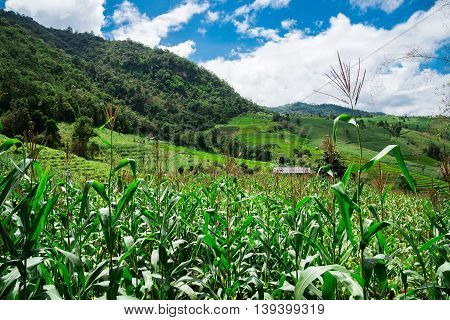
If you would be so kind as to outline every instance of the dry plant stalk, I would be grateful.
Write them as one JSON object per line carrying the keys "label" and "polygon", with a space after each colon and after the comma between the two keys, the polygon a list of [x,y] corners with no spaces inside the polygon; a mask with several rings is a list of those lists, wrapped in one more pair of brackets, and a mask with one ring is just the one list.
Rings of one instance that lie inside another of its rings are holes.
{"label": "dry plant stalk", "polygon": [[333,142],[333,140],[330,135],[327,135],[324,140],[322,145],[322,149],[329,154],[330,159],[331,163],[334,162],[335,146]]}
{"label": "dry plant stalk", "polygon": [[387,185],[388,181],[388,175],[383,172],[381,168],[381,163],[379,163],[378,166],[378,171],[379,173],[375,180],[374,178],[373,184],[374,186],[381,195],[384,191]]}
{"label": "dry plant stalk", "polygon": [[115,124],[118,117],[120,113],[120,106],[112,105],[113,104],[108,104],[105,108],[105,116],[107,120],[107,125],[110,130],[114,130]]}
{"label": "dry plant stalk", "polygon": [[330,84],[337,90],[344,94],[344,98],[337,97],[337,96],[319,91],[314,91],[330,97],[349,105],[354,110],[359,100],[362,89],[365,79],[366,73],[365,69],[361,77],[361,61],[359,58],[358,65],[358,70],[356,76],[356,80],[354,84],[352,83],[351,72],[352,67],[350,63],[343,63],[338,52],[339,70],[338,72],[333,66],[330,66],[332,71],[325,76],[330,80]]}
{"label": "dry plant stalk", "polygon": [[444,157],[443,155],[441,162],[440,161],[440,166],[439,168],[441,176],[443,180],[444,181],[448,183],[449,191],[450,189],[450,156],[445,155]]}

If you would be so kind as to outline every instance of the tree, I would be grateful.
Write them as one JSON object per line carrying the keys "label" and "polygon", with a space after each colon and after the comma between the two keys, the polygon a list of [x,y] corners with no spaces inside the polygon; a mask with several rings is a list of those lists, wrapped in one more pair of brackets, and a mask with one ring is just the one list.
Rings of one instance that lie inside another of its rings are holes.
{"label": "tree", "polygon": [[214,147],[218,146],[218,142],[219,130],[215,128],[211,131],[211,142]]}
{"label": "tree", "polygon": [[399,137],[402,129],[402,124],[399,122],[397,123],[393,125],[392,124],[391,130],[392,134],[397,137]]}
{"label": "tree", "polygon": [[55,120],[52,119],[47,121],[46,125],[44,141],[45,145],[46,145],[51,148],[58,148],[61,144],[61,137],[58,126]]}
{"label": "tree", "polygon": [[16,109],[7,112],[1,119],[1,123],[3,124],[3,128],[2,133],[9,137],[13,137],[19,135],[23,136],[27,135],[32,128],[32,120],[30,115],[27,109],[23,107]]}
{"label": "tree", "polygon": [[272,121],[277,122],[282,120],[282,115],[281,117],[280,113],[277,112],[273,113],[272,120]]}
{"label": "tree", "polygon": [[74,127],[72,136],[74,152],[79,156],[86,157],[87,153],[87,145],[90,139],[96,135],[95,131],[93,127],[93,120],[85,116],[81,116],[83,117],[78,118],[74,125]]}
{"label": "tree", "polygon": [[430,142],[426,150],[425,151],[426,155],[436,160],[440,161],[442,156],[442,152],[439,146],[432,142]]}
{"label": "tree", "polygon": [[92,142],[89,142],[87,149],[90,159],[95,159],[95,158],[100,152],[100,147],[98,143],[94,141],[90,141]]}
{"label": "tree", "polygon": [[196,139],[196,145],[200,150],[204,150],[206,151],[210,148],[208,148],[204,134],[201,132],[197,134]]}

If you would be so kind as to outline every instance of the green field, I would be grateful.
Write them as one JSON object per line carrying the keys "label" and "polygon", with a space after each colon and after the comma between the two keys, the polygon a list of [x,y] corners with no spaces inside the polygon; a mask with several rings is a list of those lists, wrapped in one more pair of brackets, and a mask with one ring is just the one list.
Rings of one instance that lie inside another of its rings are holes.
{"label": "green field", "polygon": [[[106,182],[73,180],[68,172],[63,175],[54,175],[42,162],[18,160],[0,176],[0,204],[2,253],[0,257],[0,299],[296,299],[448,299],[449,280],[448,245],[449,209],[448,192],[439,192],[432,196],[379,190],[367,185],[355,198],[357,185],[346,178],[334,185],[331,179],[277,176],[262,172],[252,175],[238,173],[164,175],[142,174],[140,165],[131,160],[118,161],[105,157],[102,166],[111,160],[115,169],[107,172],[111,178]],[[7,142],[1,146],[0,158],[5,165],[18,154]],[[18,152],[27,156],[26,150],[19,146]]]}
{"label": "green field", "polygon": [[[273,155],[272,162],[264,162],[241,159],[236,159],[238,165],[243,163],[252,168],[258,167],[267,171],[276,166],[279,157],[291,158],[295,149],[308,149],[312,155],[310,161],[311,165],[322,156],[321,146],[325,136],[331,132],[333,125],[333,120],[316,117],[301,117],[301,124],[295,133],[281,127],[279,123],[274,122],[270,114],[259,113],[239,116],[232,119],[228,124],[215,126],[222,135],[236,138],[247,146],[268,145]],[[411,118],[411,123],[419,125],[420,131],[404,129],[399,137],[393,137],[387,130],[375,124],[379,121],[399,121],[398,117],[381,116],[383,117],[364,118],[366,127],[362,132],[363,156],[366,161],[372,158],[387,145],[394,144],[399,146],[419,190],[427,190],[432,186],[445,188],[446,184],[440,180],[437,161],[423,154],[423,151],[431,140],[437,144],[444,144],[447,150],[450,149],[448,140],[439,139],[429,131],[442,126],[442,120],[429,118]],[[102,141],[110,139],[109,129],[97,130],[98,137],[90,139],[100,145],[100,153],[90,160],[71,155],[69,166],[66,162],[66,155],[64,151],[41,147],[38,158],[44,165],[50,165],[58,172],[64,172],[68,165],[72,174],[87,180],[92,178],[103,180],[108,176],[109,167],[104,160],[109,157],[109,147]],[[224,156],[218,153],[212,153],[185,147],[176,146],[169,142],[159,141],[159,155],[162,168],[166,172],[176,172],[181,166],[185,171],[200,166],[205,169],[224,165]],[[142,136],[113,132],[115,162],[125,157],[135,159],[139,164],[143,172],[152,172],[156,165],[156,141]],[[354,135],[353,127],[346,124],[340,124],[337,131],[337,147],[346,162],[357,164],[359,152]],[[393,157],[388,156],[383,159],[382,170],[389,175],[389,179],[392,183],[401,174]],[[72,126],[61,122],[60,127],[63,142],[70,143]],[[373,169],[374,173],[379,169]]]}
{"label": "green field", "polygon": [[[392,144],[399,145],[402,153],[413,176],[417,183],[419,189],[427,189],[433,185],[445,187],[447,185],[439,180],[439,162],[425,155],[423,151],[431,141],[437,144],[444,144],[446,149],[450,148],[449,140],[441,140],[429,131],[442,127],[444,121],[448,122],[448,120],[428,118],[412,118],[410,123],[419,125],[419,130],[403,129],[399,137],[395,137],[387,130],[377,125],[377,121],[399,122],[400,117],[379,116],[371,118],[363,118],[366,127],[362,131],[363,158],[367,161],[373,157],[385,147]],[[226,125],[219,126],[221,132],[235,137],[245,144],[253,146],[258,145],[272,145],[271,150],[274,156],[274,166],[279,156],[292,157],[294,149],[308,149],[312,154],[312,160],[318,159],[322,155],[321,146],[325,136],[331,133],[333,126],[333,120],[317,117],[302,117],[300,126],[296,134],[284,129],[276,129],[277,123],[273,122],[271,114],[249,114],[234,118]],[[353,126],[345,124],[339,124],[337,135],[337,146],[343,157],[349,163],[358,163],[358,156],[359,152]],[[383,159],[382,170],[390,175],[390,180],[394,181],[401,172],[395,166],[396,160],[389,156]]]}

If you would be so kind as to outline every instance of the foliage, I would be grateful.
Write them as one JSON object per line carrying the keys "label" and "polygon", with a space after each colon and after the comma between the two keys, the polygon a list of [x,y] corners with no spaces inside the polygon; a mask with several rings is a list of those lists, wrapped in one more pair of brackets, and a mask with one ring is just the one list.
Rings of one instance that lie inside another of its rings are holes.
{"label": "foliage", "polygon": [[[334,201],[328,192],[329,181],[315,178],[305,182],[302,178],[274,177],[261,174],[243,177],[239,176],[179,175],[172,177],[147,176],[142,180],[132,159],[121,160],[112,170],[111,193],[108,186],[94,180],[73,183],[66,179],[59,180],[37,162],[24,158],[0,180],[0,233],[4,250],[0,256],[0,298],[6,299],[235,299],[363,299],[363,286],[367,291],[367,299],[448,299],[448,201],[444,201],[442,210],[434,210],[428,200],[401,194],[390,194],[383,199],[387,220],[396,221],[395,225],[379,220],[377,202],[365,209],[361,206],[356,207],[346,195],[356,191],[346,175],[342,180],[343,188],[333,186],[342,201],[355,210],[362,210],[365,218],[361,241],[367,253],[364,265],[366,273],[362,280],[358,275],[358,246],[353,245],[340,208],[333,206]],[[365,187],[364,198],[368,201],[377,197],[377,190]],[[0,148],[6,153],[18,141],[6,141]],[[349,214],[350,224],[356,223],[355,215]],[[417,212],[425,212],[423,219],[417,219]],[[32,178],[32,183],[25,180],[25,173]]]}
{"label": "foliage", "polygon": [[[326,117],[331,115],[332,118],[334,118],[341,114],[346,113],[351,113],[351,108],[348,108],[333,104],[322,104],[316,105],[297,102],[298,103],[289,104],[272,109],[274,111],[280,113],[298,114],[302,115],[317,116]],[[382,115],[382,113],[372,113],[360,110],[356,110],[356,115],[360,117],[371,117],[375,115]]]}
{"label": "foliage", "polygon": [[440,147],[436,144],[432,142],[430,142],[425,152],[428,156],[436,160],[440,161],[443,155],[443,154]]}
{"label": "foliage", "polygon": [[[69,30],[59,30],[46,28],[38,24],[31,19],[14,13],[0,10],[0,93],[0,109],[1,113],[12,112],[17,118],[19,110],[38,111],[48,118],[58,121],[72,122],[82,116],[90,117],[97,127],[105,121],[104,108],[108,103],[124,106],[117,121],[116,130],[125,133],[139,133],[148,134],[169,141],[174,135],[188,130],[199,131],[213,127],[216,123],[224,123],[233,117],[245,112],[259,110],[258,106],[240,96],[227,84],[211,73],[189,61],[166,51],[154,49],[129,41],[109,41],[88,33],[74,33]],[[10,136],[23,133],[23,128],[17,128],[18,132],[4,131]]]}
{"label": "foliage", "polygon": [[87,155],[87,148],[89,140],[96,135],[93,125],[93,120],[87,117],[83,116],[78,118],[74,125],[73,134],[72,132],[73,149],[77,155],[84,157],[88,156]]}

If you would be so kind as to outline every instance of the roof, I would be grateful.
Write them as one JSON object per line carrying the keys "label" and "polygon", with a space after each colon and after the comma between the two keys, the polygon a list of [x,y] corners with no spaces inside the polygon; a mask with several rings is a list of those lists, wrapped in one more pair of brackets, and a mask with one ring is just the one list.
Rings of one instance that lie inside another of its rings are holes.
{"label": "roof", "polygon": [[304,167],[276,167],[273,169],[273,173],[276,174],[313,174],[313,172],[310,168]]}

